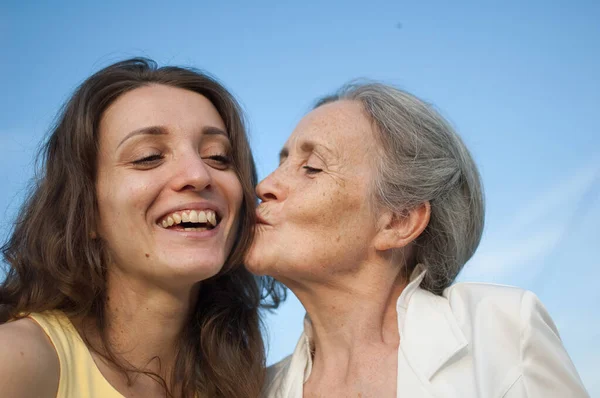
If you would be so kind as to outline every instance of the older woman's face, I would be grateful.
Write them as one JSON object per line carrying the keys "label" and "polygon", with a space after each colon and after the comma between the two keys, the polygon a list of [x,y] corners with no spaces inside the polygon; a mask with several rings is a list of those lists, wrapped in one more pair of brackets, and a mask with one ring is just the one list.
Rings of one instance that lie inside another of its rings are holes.
{"label": "older woman's face", "polygon": [[281,153],[280,166],[257,186],[257,192],[262,201],[257,211],[259,218],[256,237],[247,259],[247,266],[254,273],[271,275],[285,282],[302,279],[323,280],[324,274],[335,274],[353,271],[356,266],[369,255],[377,228],[377,219],[372,208],[372,183],[375,176],[376,142],[372,126],[361,105],[353,101],[338,101],[317,108],[302,119],[286,143]]}
{"label": "older woman's face", "polygon": [[224,123],[216,109],[208,99],[194,92],[163,85],[149,85],[123,94],[104,112],[99,129],[99,148],[96,192],[99,216],[99,235],[107,244],[112,262],[110,266],[115,267],[125,274],[163,284],[185,281],[192,283],[215,275],[223,266],[235,240],[242,197],[241,184],[229,161],[231,148]]}

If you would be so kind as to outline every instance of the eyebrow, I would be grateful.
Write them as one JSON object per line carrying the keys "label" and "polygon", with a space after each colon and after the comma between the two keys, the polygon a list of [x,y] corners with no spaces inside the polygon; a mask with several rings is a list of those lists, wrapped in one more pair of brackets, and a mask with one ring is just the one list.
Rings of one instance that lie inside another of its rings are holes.
{"label": "eyebrow", "polygon": [[[324,145],[313,141],[305,141],[300,146],[300,150],[304,153],[309,153],[313,152],[318,149],[320,153],[321,152],[326,152],[330,156],[335,156],[335,153],[331,149]],[[279,154],[279,161],[280,163],[284,160],[289,156],[289,150],[287,147],[283,147]]]}
{"label": "eyebrow", "polygon": [[147,127],[144,127],[133,131],[127,134],[120,142],[117,147],[118,148],[126,141],[135,136],[142,135],[166,135],[167,133],[166,129],[161,126],[151,126]]}
{"label": "eyebrow", "polygon": [[[162,126],[150,126],[134,130],[126,135],[116,148],[118,148],[126,141],[131,138],[135,136],[142,135],[167,135],[168,133],[166,128]],[[221,129],[217,127],[211,126],[207,126],[202,128],[203,135],[210,135],[212,136],[217,135],[221,135],[225,137],[229,140],[229,137],[226,132]]]}
{"label": "eyebrow", "polygon": [[228,134],[223,130],[217,127],[211,126],[207,126],[202,129],[203,136],[204,135],[221,135],[228,139],[229,140],[230,138]]}

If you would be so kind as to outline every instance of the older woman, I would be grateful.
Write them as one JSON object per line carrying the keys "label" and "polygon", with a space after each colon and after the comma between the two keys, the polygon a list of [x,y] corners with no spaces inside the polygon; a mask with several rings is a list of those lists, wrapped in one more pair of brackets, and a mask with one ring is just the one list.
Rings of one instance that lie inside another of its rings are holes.
{"label": "older woman", "polygon": [[547,312],[532,293],[514,288],[480,284],[451,284],[480,242],[484,221],[484,202],[478,171],[465,145],[440,115],[415,96],[382,84],[361,84],[344,87],[338,94],[324,99],[300,122],[280,153],[280,166],[257,187],[259,198],[257,236],[246,261],[251,271],[272,276],[287,285],[298,297],[306,309],[305,329],[293,354],[271,368],[264,394],[269,397],[497,397],[586,397],[584,388]]}
{"label": "older woman", "polygon": [[256,280],[240,263],[253,235],[255,210],[254,167],[238,103],[220,83],[198,71],[175,67],[157,67],[151,60],[133,59],[108,66],[85,81],[66,104],[42,152],[43,168],[2,252],[10,268],[5,281],[0,286],[0,324],[0,342],[0,390],[3,397],[115,398],[132,397],[256,397],[261,390],[265,368],[258,309],[261,296]]}

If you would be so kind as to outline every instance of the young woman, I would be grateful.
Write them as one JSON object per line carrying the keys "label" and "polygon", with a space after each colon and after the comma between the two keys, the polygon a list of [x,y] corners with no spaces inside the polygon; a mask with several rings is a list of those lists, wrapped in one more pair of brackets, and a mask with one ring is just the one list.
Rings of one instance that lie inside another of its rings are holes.
{"label": "young woman", "polygon": [[[4,258],[10,268],[0,288],[0,386],[3,396],[70,397],[257,397],[263,382],[265,357],[259,326],[259,309],[262,285],[240,265],[253,234],[255,169],[239,107],[232,95],[215,80],[198,71],[175,67],[158,68],[151,60],[133,59],[111,65],[87,79],[66,104],[43,149],[41,173],[18,216],[11,235],[3,247]],[[269,283],[267,289],[275,305],[279,298]]]}

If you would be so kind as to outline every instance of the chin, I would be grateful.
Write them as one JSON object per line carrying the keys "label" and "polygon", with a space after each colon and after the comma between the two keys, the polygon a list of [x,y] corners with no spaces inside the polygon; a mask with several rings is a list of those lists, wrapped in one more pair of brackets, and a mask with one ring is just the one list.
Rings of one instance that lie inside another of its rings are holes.
{"label": "chin", "polygon": [[267,267],[264,266],[264,262],[260,259],[265,256],[259,256],[260,251],[254,243],[249,250],[244,260],[244,263],[247,270],[255,275],[262,276],[266,275]]}
{"label": "chin", "polygon": [[185,287],[186,286],[194,285],[201,282],[209,279],[215,276],[221,271],[222,267],[221,266],[217,267],[211,268],[208,267],[200,269],[195,269],[184,273],[180,273],[177,275],[178,279],[178,285]]}
{"label": "chin", "polygon": [[[253,258],[251,259],[247,257],[247,260],[245,264],[247,270],[253,274],[259,276],[267,276],[274,277],[276,280],[283,270],[280,266],[277,261],[271,261],[270,257],[264,256],[260,256],[260,258]],[[288,274],[285,271],[284,274]]]}
{"label": "chin", "polygon": [[205,258],[193,259],[187,258],[178,262],[176,259],[170,259],[168,264],[165,267],[165,272],[171,275],[166,275],[166,277],[173,276],[188,281],[192,284],[212,277],[220,272],[224,265],[225,259],[209,259]]}
{"label": "chin", "polygon": [[245,268],[250,272],[256,275],[260,276],[264,275],[260,272],[260,266],[257,266],[257,264],[252,257],[253,256],[247,255],[244,261]]}

